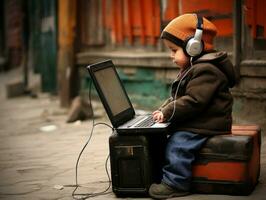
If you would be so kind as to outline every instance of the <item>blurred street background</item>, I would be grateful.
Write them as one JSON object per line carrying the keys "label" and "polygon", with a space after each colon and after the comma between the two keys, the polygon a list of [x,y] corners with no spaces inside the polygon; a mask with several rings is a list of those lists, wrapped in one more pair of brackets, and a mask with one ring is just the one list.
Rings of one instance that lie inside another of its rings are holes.
{"label": "blurred street background", "polygon": [[[180,199],[266,199],[261,195],[266,193],[265,176],[266,171],[265,148],[266,109],[266,23],[265,16],[266,0],[148,0],[1,0],[0,5],[0,170],[0,199],[72,199],[71,195],[75,181],[75,164],[79,153],[89,137],[92,125],[91,112],[88,98],[90,79],[85,67],[90,64],[111,58],[117,68],[124,85],[135,107],[140,110],[151,111],[157,108],[169,94],[171,83],[179,72],[169,58],[169,53],[159,39],[161,31],[170,20],[181,14],[194,12],[212,21],[219,30],[215,45],[218,50],[226,51],[234,65],[238,78],[238,85],[231,90],[234,97],[233,118],[235,124],[258,124],[262,129],[262,146],[260,182],[255,191],[248,197],[235,197],[223,195],[194,195]],[[103,191],[108,185],[108,179],[106,175],[104,165],[108,152],[108,139],[112,131],[104,126],[98,126],[93,135],[92,140],[85,151],[79,167],[79,181],[84,186],[77,191],[88,192]],[[94,89],[92,95],[96,121],[105,122],[110,124]],[[95,199],[109,199],[116,198],[112,192],[104,196],[95,197]]]}

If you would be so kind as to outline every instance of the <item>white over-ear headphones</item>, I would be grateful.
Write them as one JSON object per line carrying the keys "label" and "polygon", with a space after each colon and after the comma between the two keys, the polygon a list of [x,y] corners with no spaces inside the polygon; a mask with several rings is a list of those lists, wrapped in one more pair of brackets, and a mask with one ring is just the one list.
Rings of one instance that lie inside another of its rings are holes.
{"label": "white over-ear headphones", "polygon": [[194,57],[200,55],[202,53],[204,44],[203,43],[202,39],[203,29],[203,18],[201,17],[196,15],[197,19],[197,27],[195,32],[194,37],[187,39],[189,40],[185,43],[185,47],[184,49],[187,54],[192,57]]}

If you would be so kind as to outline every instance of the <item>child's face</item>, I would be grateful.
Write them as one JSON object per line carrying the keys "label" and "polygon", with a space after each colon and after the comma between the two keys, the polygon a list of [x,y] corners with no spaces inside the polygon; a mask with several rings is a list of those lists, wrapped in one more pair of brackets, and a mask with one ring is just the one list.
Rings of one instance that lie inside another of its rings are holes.
{"label": "child's face", "polygon": [[164,43],[171,51],[171,52],[170,56],[174,64],[175,63],[180,69],[184,69],[188,67],[189,65],[189,57],[187,57],[182,48],[183,47],[178,46],[175,44],[169,41],[170,40],[163,39]]}

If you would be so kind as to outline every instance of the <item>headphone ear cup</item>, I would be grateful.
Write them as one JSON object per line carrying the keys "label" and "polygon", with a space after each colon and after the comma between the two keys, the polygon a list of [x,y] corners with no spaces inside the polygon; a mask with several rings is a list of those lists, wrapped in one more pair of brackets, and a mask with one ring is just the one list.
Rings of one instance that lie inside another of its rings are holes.
{"label": "headphone ear cup", "polygon": [[203,45],[202,41],[197,41],[199,40],[194,39],[194,37],[190,38],[187,42],[185,47],[185,51],[189,56],[193,57],[197,56],[201,54],[203,49]]}

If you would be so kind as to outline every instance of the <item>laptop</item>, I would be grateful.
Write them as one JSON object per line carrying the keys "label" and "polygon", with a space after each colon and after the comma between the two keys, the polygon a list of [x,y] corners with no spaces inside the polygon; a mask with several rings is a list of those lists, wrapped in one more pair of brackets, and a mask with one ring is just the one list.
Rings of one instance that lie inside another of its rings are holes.
{"label": "laptop", "polygon": [[107,60],[102,62],[97,63],[87,66],[90,75],[93,83],[104,107],[109,118],[113,126],[119,134],[137,134],[164,133],[166,134],[169,127],[170,127],[170,123],[157,123],[153,121],[151,114],[137,115],[123,85],[121,80],[112,61],[111,60]]}

